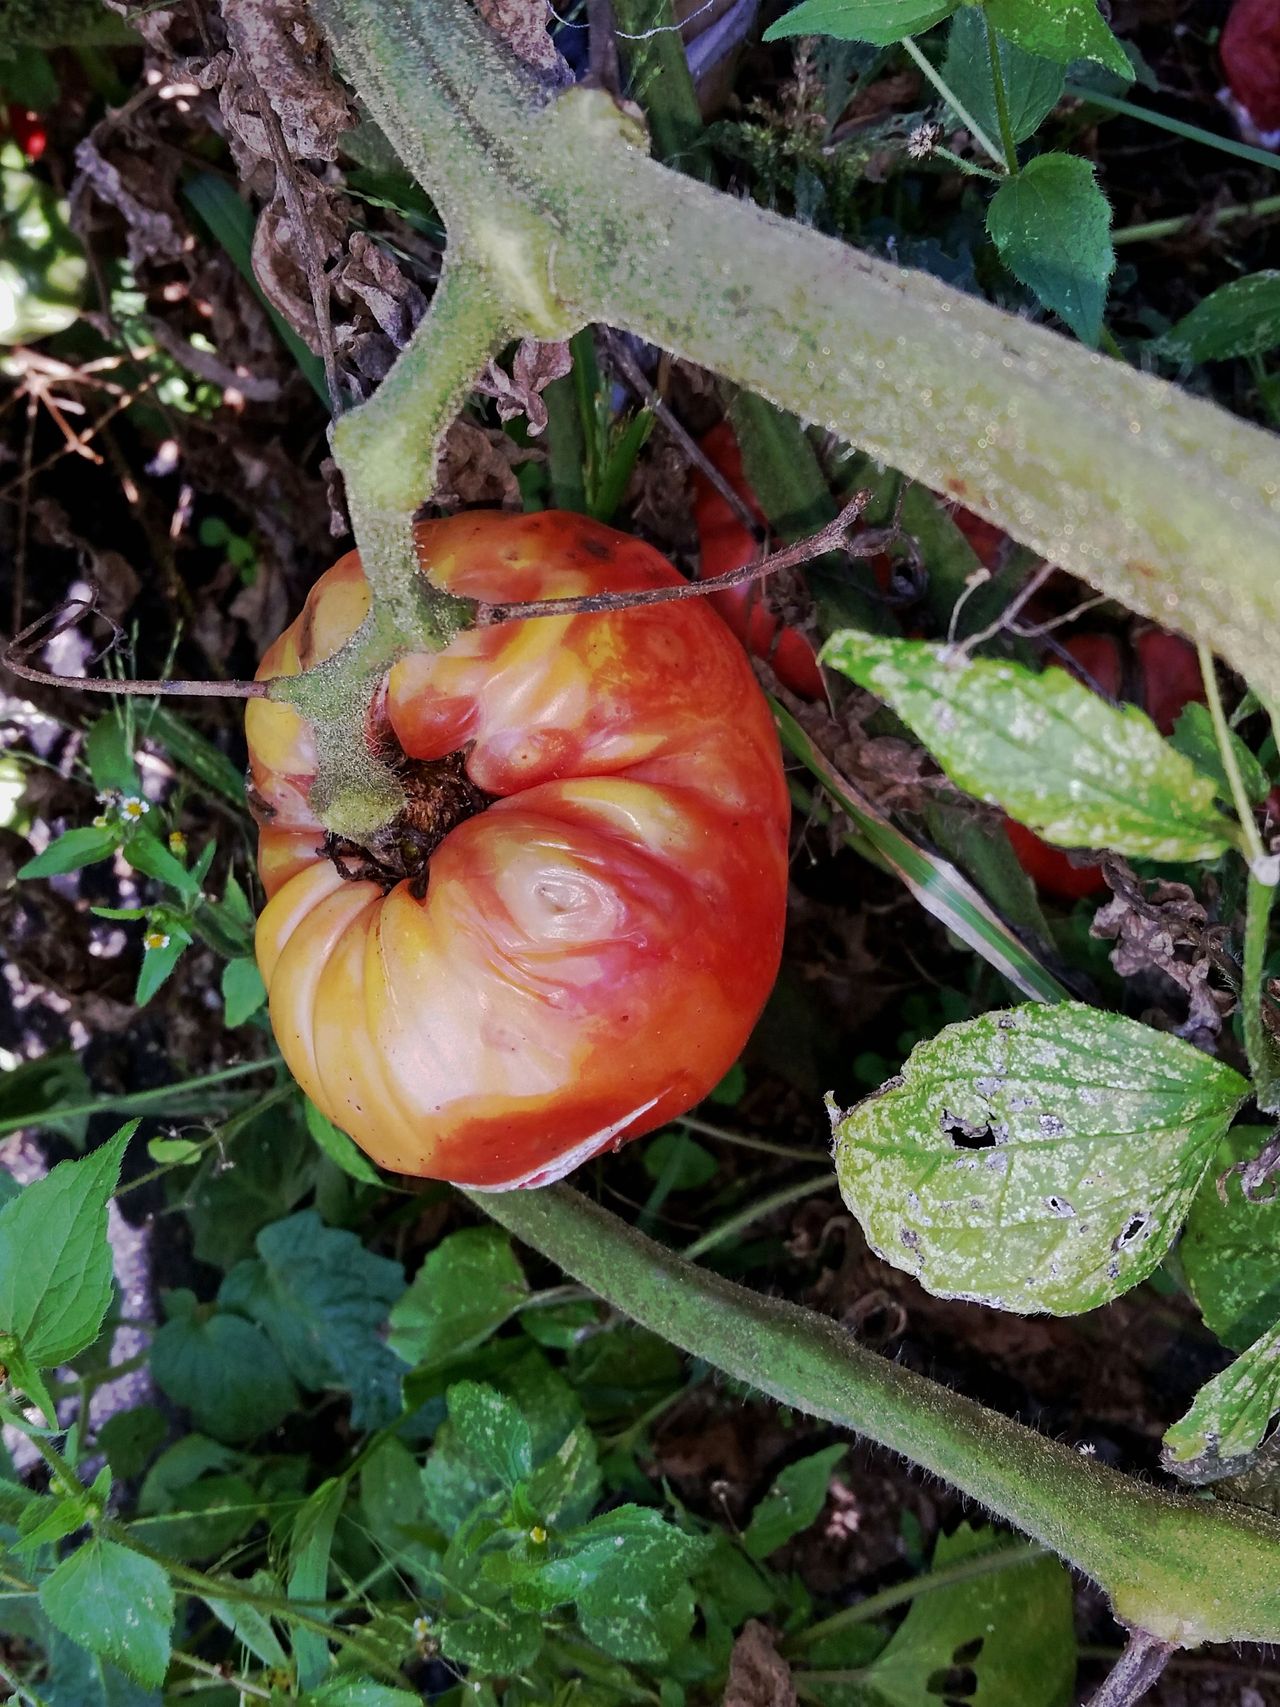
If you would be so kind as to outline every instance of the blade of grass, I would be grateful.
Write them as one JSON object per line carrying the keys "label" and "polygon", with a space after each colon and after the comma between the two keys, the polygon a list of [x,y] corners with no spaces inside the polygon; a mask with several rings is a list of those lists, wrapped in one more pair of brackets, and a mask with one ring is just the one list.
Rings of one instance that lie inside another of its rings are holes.
{"label": "blade of grass", "polygon": [[1199,143],[1223,153],[1275,170],[1280,170],[1280,156],[1262,149],[1224,137],[1159,112],[1102,92],[1067,83],[1065,93],[1085,103],[1119,115],[1138,119],[1187,140]]}
{"label": "blade of grass", "polygon": [[184,197],[223,248],[264,308],[282,341],[292,354],[297,365],[329,411],[329,399],[322,363],[270,302],[260,287],[253,271],[251,257],[254,220],[252,211],[225,180],[211,172],[202,172],[188,179],[183,188]]}
{"label": "blade of grass", "polygon": [[798,722],[775,700],[772,707],[784,747],[803,763],[832,796],[886,866],[904,883],[924,908],[989,963],[1024,994],[1038,1001],[1070,1000],[1070,993],[1043,965],[954,866],[914,842],[854,790],[851,784],[832,766]]}

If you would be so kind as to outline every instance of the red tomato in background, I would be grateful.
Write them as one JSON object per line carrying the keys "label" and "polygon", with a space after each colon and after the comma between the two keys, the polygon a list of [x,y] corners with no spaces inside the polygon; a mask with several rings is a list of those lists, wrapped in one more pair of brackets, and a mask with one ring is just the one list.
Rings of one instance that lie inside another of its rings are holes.
{"label": "red tomato in background", "polygon": [[981,564],[989,570],[995,570],[1009,536],[997,525],[988,521],[962,505],[956,505],[951,512],[952,519],[971,547]]}
{"label": "red tomato in background", "polygon": [[[827,698],[814,647],[800,631],[783,624],[768,606],[763,582],[753,582],[710,595],[708,600],[747,649],[770,663],[782,684],[800,697],[818,702]],[[697,468],[693,473],[693,513],[700,544],[702,578],[712,578],[749,564],[758,556],[757,540],[727,500]],[[730,422],[724,420],[701,440],[700,447],[764,528],[766,520],[745,478],[741,454]]]}
{"label": "red tomato in background", "polygon": [[1178,717],[1187,704],[1205,702],[1204,684],[1196,648],[1184,638],[1156,628],[1146,628],[1135,634],[1133,641],[1140,672],[1140,703],[1163,735],[1171,734]]}
{"label": "red tomato in background", "polygon": [[18,104],[9,104],[5,110],[5,122],[17,145],[27,159],[34,164],[42,158],[47,146],[47,132],[44,121],[39,114]]}
{"label": "red tomato in background", "polygon": [[1229,14],[1220,39],[1220,56],[1231,94],[1252,120],[1259,131],[1270,132],[1280,129],[1280,0],[1236,0]]}
{"label": "red tomato in background", "polygon": [[[307,801],[317,762],[310,728],[290,706],[253,700],[246,716],[267,905],[257,925],[257,951],[278,1044],[303,1090],[383,1167],[492,1189],[547,1183],[599,1152],[664,1124],[706,1095],[737,1057],[771,988],[779,962],[786,902],[788,802],[773,719],[738,643],[701,599],[602,614],[544,618],[467,631],[439,653],[407,656],[388,674],[384,733],[413,761],[464,754],[467,777],[493,801],[449,830],[430,856],[425,896],[406,881],[345,880],[322,847],[322,830]],[[437,585],[481,601],[526,600],[676,584],[682,577],[649,546],[577,515],[470,513],[418,527],[419,551]],[[266,652],[258,675],[293,674],[332,655],[364,619],[370,595],[354,552],[321,576],[298,618]]]}

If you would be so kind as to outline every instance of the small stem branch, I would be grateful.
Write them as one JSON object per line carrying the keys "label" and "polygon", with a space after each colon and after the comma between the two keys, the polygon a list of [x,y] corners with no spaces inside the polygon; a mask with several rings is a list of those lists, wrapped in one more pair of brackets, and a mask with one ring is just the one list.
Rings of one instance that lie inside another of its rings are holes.
{"label": "small stem branch", "polygon": [[1208,232],[1221,225],[1251,218],[1266,219],[1280,214],[1280,196],[1273,196],[1248,204],[1237,204],[1203,212],[1198,211],[1187,214],[1120,228],[1111,233],[1114,246],[1161,240],[1199,226]]}
{"label": "small stem branch", "polygon": [[503,604],[480,604],[476,618],[477,626],[490,626],[511,621],[602,613],[696,598],[760,580],[775,572],[796,566],[840,548],[858,555],[875,556],[885,545],[879,529],[874,537],[850,543],[847,536],[869,504],[872,494],[863,491],[856,493],[832,523],[807,539],[724,574],[700,581],[632,591]]}
{"label": "small stem branch", "polygon": [[997,35],[984,9],[982,15],[987,44],[998,121],[1006,168],[1010,176],[1017,176],[1019,169],[1016,144],[1011,123],[1006,88]]}
{"label": "small stem branch", "polygon": [[1175,1650],[1174,1645],[1160,1640],[1144,1631],[1134,1630],[1119,1660],[1090,1702],[1088,1707],[1133,1707],[1160,1678]]}
{"label": "small stem branch", "polygon": [[959,99],[946,81],[911,37],[905,37],[900,44],[922,73],[989,157],[999,166],[1005,166],[1004,157],[998,144],[994,142]]}
{"label": "small stem branch", "polygon": [[[86,615],[99,613],[99,588],[92,582],[86,595],[72,597],[18,632],[0,654],[0,663],[19,678],[38,684],[113,695],[211,697],[247,699],[267,696],[267,684],[254,681],[204,681],[181,679],[135,679],[71,676],[39,669],[26,660],[59,635],[76,626]],[[116,641],[122,633],[113,622]]]}
{"label": "small stem branch", "polygon": [[823,1174],[793,1183],[756,1200],[718,1224],[686,1247],[683,1254],[690,1261],[697,1260],[743,1230],[782,1208],[817,1194],[830,1192],[833,1182],[830,1170]]}
{"label": "small stem branch", "polygon": [[1040,1558],[1052,1556],[1048,1549],[1034,1545],[1016,1544],[998,1547],[887,1588],[806,1627],[786,1644],[787,1655],[797,1653],[855,1625],[875,1620],[900,1605],[912,1602],[922,1595],[1026,1564]]}
{"label": "small stem branch", "polygon": [[1244,849],[1252,873],[1259,882],[1274,886],[1280,878],[1276,859],[1267,855],[1262,844],[1252,806],[1244,786],[1221,699],[1212,652],[1203,641],[1197,641],[1197,649],[1206,695],[1206,700],[1224,770],[1227,777],[1243,840]]}

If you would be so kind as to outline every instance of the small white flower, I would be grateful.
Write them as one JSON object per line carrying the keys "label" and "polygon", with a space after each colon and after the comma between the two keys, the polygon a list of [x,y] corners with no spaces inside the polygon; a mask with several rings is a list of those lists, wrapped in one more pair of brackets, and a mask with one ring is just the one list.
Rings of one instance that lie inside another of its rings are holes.
{"label": "small white flower", "polygon": [[927,121],[919,125],[909,134],[906,145],[908,156],[914,160],[924,160],[930,156],[941,141],[943,133],[943,126],[935,121]]}
{"label": "small white flower", "polygon": [[145,800],[137,796],[125,796],[120,799],[120,811],[125,818],[136,821],[149,812],[150,806]]}
{"label": "small white flower", "polygon": [[170,945],[170,935],[154,930],[147,933],[144,937],[144,948],[149,951],[163,949]]}
{"label": "small white flower", "polygon": [[413,1620],[412,1629],[415,1642],[422,1643],[428,1639],[431,1631],[431,1620],[424,1615],[419,1615]]}
{"label": "small white flower", "polygon": [[118,798],[117,791],[111,790],[104,790],[98,792],[95,796],[97,803],[109,806],[115,803]]}

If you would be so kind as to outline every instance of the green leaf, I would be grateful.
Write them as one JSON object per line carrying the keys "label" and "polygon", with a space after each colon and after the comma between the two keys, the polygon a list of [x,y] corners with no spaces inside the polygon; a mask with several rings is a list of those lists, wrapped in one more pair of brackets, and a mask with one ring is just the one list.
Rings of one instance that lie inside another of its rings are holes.
{"label": "green leaf", "polygon": [[833,1470],[848,1451],[847,1443],[839,1443],[808,1456],[784,1468],[775,1479],[771,1488],[755,1508],[743,1539],[743,1546],[752,1558],[763,1559],[812,1524],[822,1511]]}
{"label": "green leaf", "polygon": [[220,796],[240,811],[244,811],[245,801],[244,773],[223,753],[180,716],[161,704],[149,713],[147,735],[162,745],[174,760],[211,792]]}
{"label": "green leaf", "polygon": [[497,1477],[502,1486],[510,1490],[531,1471],[533,1463],[533,1446],[529,1425],[513,1401],[490,1385],[465,1380],[454,1384],[448,1389],[447,1400],[454,1441],[471,1460]]}
{"label": "green leaf", "polygon": [[422,1366],[438,1364],[457,1354],[480,1345],[517,1310],[529,1294],[529,1287],[506,1234],[496,1227],[467,1228],[449,1235],[429,1253],[411,1284],[391,1311],[388,1345],[407,1364]]}
{"label": "green leaf", "polygon": [[124,857],[134,869],[169,886],[185,899],[194,899],[199,893],[199,884],[190,870],[150,831],[139,830],[133,832],[123,844]]}
{"label": "green leaf", "polygon": [[164,1414],[153,1405],[145,1404],[113,1414],[96,1432],[96,1444],[105,1455],[113,1473],[119,1480],[131,1480],[141,1475],[153,1455],[160,1447],[168,1432],[169,1424]]}
{"label": "green leaf", "polygon": [[1222,1143],[1192,1203],[1179,1253],[1190,1289],[1208,1327],[1229,1347],[1242,1351],[1280,1316],[1280,1198],[1253,1202],[1245,1197],[1239,1173],[1224,1179],[1220,1193],[1217,1181],[1227,1170],[1259,1153],[1271,1135],[1271,1128],[1246,1125],[1233,1129]]}
{"label": "green leaf", "polygon": [[[264,1665],[284,1669],[288,1663],[287,1656],[268,1616],[252,1603],[233,1599],[224,1599],[205,1595],[205,1602],[221,1623]],[[237,1586],[259,1594],[279,1595],[279,1587],[269,1572],[260,1571],[243,1580],[236,1579]]]}
{"label": "green leaf", "polygon": [[60,1109],[86,1103],[92,1093],[80,1059],[69,1050],[54,1050],[18,1066],[0,1075],[0,1137],[30,1124],[66,1133],[79,1148],[83,1142],[87,1121],[86,1115],[62,1115]]}
{"label": "green leaf", "polygon": [[[1174,747],[1188,758],[1200,771],[1214,779],[1219,799],[1230,800],[1231,792],[1209,711],[1204,705],[1192,701],[1182,710],[1170,738]],[[1232,747],[1246,792],[1254,804],[1260,804],[1267,798],[1271,785],[1265,770],[1240,737],[1231,733]]]}
{"label": "green leaf", "polygon": [[1057,1559],[1034,1556],[1022,1545],[964,1525],[953,1536],[940,1535],[931,1568],[941,1570],[996,1549],[1009,1549],[1011,1566],[919,1596],[885,1648],[861,1675],[866,1707],[912,1707],[949,1698],[953,1692],[937,1683],[955,1673],[972,1674],[954,1694],[973,1707],[1066,1707],[1075,1699],[1076,1643],[1073,1625],[1073,1595],[1069,1573]]}
{"label": "green leaf", "polygon": [[160,1166],[191,1165],[199,1161],[205,1149],[193,1140],[182,1138],[154,1138],[148,1141],[147,1150],[151,1160]]}
{"label": "green leaf", "polygon": [[419,1694],[393,1688],[364,1679],[339,1679],[307,1695],[305,1707],[421,1707],[423,1697]]}
{"label": "green leaf", "polygon": [[68,205],[40,179],[23,169],[8,164],[0,169],[0,228],[5,232],[0,254],[0,346],[32,342],[68,328],[77,318],[86,264],[68,222]]}
{"label": "green leaf", "polygon": [[1271,1422],[1280,1410],[1280,1323],[1278,1319],[1226,1369],[1200,1389],[1187,1413],[1165,1433],[1163,1463],[1185,1479],[1202,1483],[1238,1473],[1261,1444]]}
{"label": "green leaf", "polygon": [[173,1402],[188,1409],[196,1426],[219,1440],[234,1443],[250,1440],[275,1428],[299,1403],[297,1391],[274,1345],[261,1328],[235,1314],[198,1308],[193,1293],[179,1289],[165,1298],[169,1319],[152,1340],[151,1369],[156,1383]]}
{"label": "green leaf", "polygon": [[[290,1541],[289,1599],[322,1604],[326,1598],[330,1558],[335,1527],[347,1493],[347,1483],[341,1478],[331,1478],[314,1491],[296,1516]],[[324,1637],[314,1631],[294,1628],[293,1647],[299,1682],[303,1688],[313,1688],[323,1680],[330,1663],[328,1643]],[[315,1616],[315,1605],[307,1608]]]}
{"label": "green leaf", "polygon": [[669,1130],[658,1134],[644,1146],[642,1161],[645,1171],[651,1179],[664,1185],[668,1191],[691,1191],[707,1185],[719,1172],[719,1163],[709,1151],[686,1133],[678,1130]]}
{"label": "green leaf", "polygon": [[439,1639],[444,1656],[455,1665],[464,1666],[480,1676],[519,1673],[532,1665],[542,1647],[543,1627],[537,1615],[516,1611],[507,1606],[494,1608],[483,1607],[469,1616],[445,1618],[439,1626]]}
{"label": "green leaf", "polygon": [[135,992],[135,1004],[140,1007],[145,1006],[170,976],[182,954],[191,943],[191,936],[181,927],[170,921],[167,932],[168,940],[161,946],[145,949]]}
{"label": "green leaf", "polygon": [[140,793],[139,779],[124,718],[115,712],[109,712],[97,718],[88,731],[85,741],[84,754],[94,786],[101,793],[111,792],[129,795]]}
{"label": "green leaf", "polygon": [[308,1391],[335,1386],[353,1394],[352,1421],[357,1430],[379,1428],[392,1420],[401,1408],[401,1371],[397,1358],[379,1336],[389,1311],[405,1290],[401,1265],[367,1251],[353,1233],[327,1228],[314,1210],[306,1210],[264,1229],[256,1239],[258,1258],[239,1263],[224,1280],[219,1295],[220,1306],[251,1316],[273,1338],[294,1378]]}
{"label": "green leaf", "polygon": [[161,1566],[119,1544],[94,1537],[65,1559],[42,1584],[39,1596],[41,1606],[53,1625],[74,1641],[116,1665],[143,1684],[159,1687],[168,1667],[175,1602],[167,1574]]}
{"label": "green leaf", "polygon": [[592,1520],[568,1539],[559,1557],[550,1560],[539,1575],[538,1588],[546,1604],[574,1601],[583,1632],[613,1657],[659,1664],[688,1632],[694,1607],[687,1580],[711,1551],[708,1539],[681,1531],[652,1509],[626,1505]]}
{"label": "green leaf", "polygon": [[1042,56],[1065,66],[1078,59],[1094,60],[1128,81],[1132,79],[1133,69],[1121,44],[1099,14],[1095,0],[984,0],[984,8],[994,29],[1027,52]]}
{"label": "green leaf", "polygon": [[1162,739],[1146,715],[1133,707],[1115,709],[1062,669],[1050,669],[1038,674],[1013,663],[960,657],[945,647],[922,642],[889,640],[848,631],[834,636],[823,649],[823,659],[889,703],[958,786],[1004,810],[1048,840],[1069,847],[1110,847],[1128,855],[1172,861],[1215,858],[1234,842],[1235,828],[1215,809],[1215,785]]}
{"label": "green leaf", "polygon": [[1264,355],[1280,345],[1280,270],[1268,269],[1237,278],[1210,293],[1158,340],[1155,348],[1173,360],[1193,363]]}
{"label": "green leaf", "polygon": [[44,1179],[33,1182],[0,1209],[0,1333],[16,1338],[27,1360],[37,1368],[51,1368],[69,1360],[96,1340],[113,1293],[113,1258],[107,1235],[107,1205],[115,1189],[125,1148],[137,1125],[135,1119],[87,1158],[59,1163]]}
{"label": "green leaf", "polygon": [[[944,81],[990,137],[999,136],[1000,124],[986,27],[980,6],[962,6],[952,18],[943,70]],[[1062,98],[1066,74],[1061,63],[1029,53],[1011,41],[996,37],[1012,135],[1017,143],[1031,136]]]}
{"label": "green leaf", "polygon": [[928,29],[953,13],[961,0],[802,0],[801,4],[768,27],[762,39],[770,41],[793,35],[824,34],[843,40],[857,40],[879,45],[888,45]]}
{"label": "green leaf", "polygon": [[266,990],[255,959],[251,955],[229,961],[224,967],[221,982],[221,989],[224,1005],[224,1016],[227,1027],[233,1029],[243,1024],[261,1008],[266,999]]}
{"label": "green leaf", "polygon": [[842,1194],[879,1256],[914,1275],[936,1295],[970,1299],[1013,1311],[1069,1314],[1097,1307],[1144,1279],[1166,1255],[1226,1128],[1249,1088],[1241,1076],[1177,1038],[1080,1003],[1028,1006],[952,1025],[915,1048],[901,1075],[843,1117],[833,1110],[837,1174]]}
{"label": "green leaf", "polygon": [[198,1260],[226,1268],[253,1252],[256,1235],[266,1224],[282,1219],[313,1186],[316,1168],[315,1149],[292,1112],[274,1109],[236,1139],[235,1166],[228,1169],[220,1156],[211,1153],[185,1197],[195,1238],[195,1254]]}
{"label": "green leaf", "polygon": [[117,834],[109,827],[84,826],[69,830],[53,840],[46,849],[22,866],[16,874],[20,880],[42,878],[74,871],[112,856],[117,846]]}
{"label": "green leaf", "polygon": [[1005,267],[1085,343],[1095,347],[1100,336],[1108,283],[1115,265],[1109,204],[1096,182],[1092,164],[1076,156],[1053,152],[1033,157],[1016,177],[1007,179],[996,192],[987,209],[987,228]]}
{"label": "green leaf", "polygon": [[39,1700],[43,1707],[161,1707],[161,1694],[137,1683],[120,1670],[67,1638],[41,1616],[46,1638],[40,1643],[49,1657],[49,1674],[40,1686]]}
{"label": "green leaf", "polygon": [[374,1165],[347,1134],[343,1132],[318,1109],[308,1098],[304,1098],[304,1116],[307,1129],[321,1151],[348,1176],[362,1183],[384,1186],[385,1182]]}

